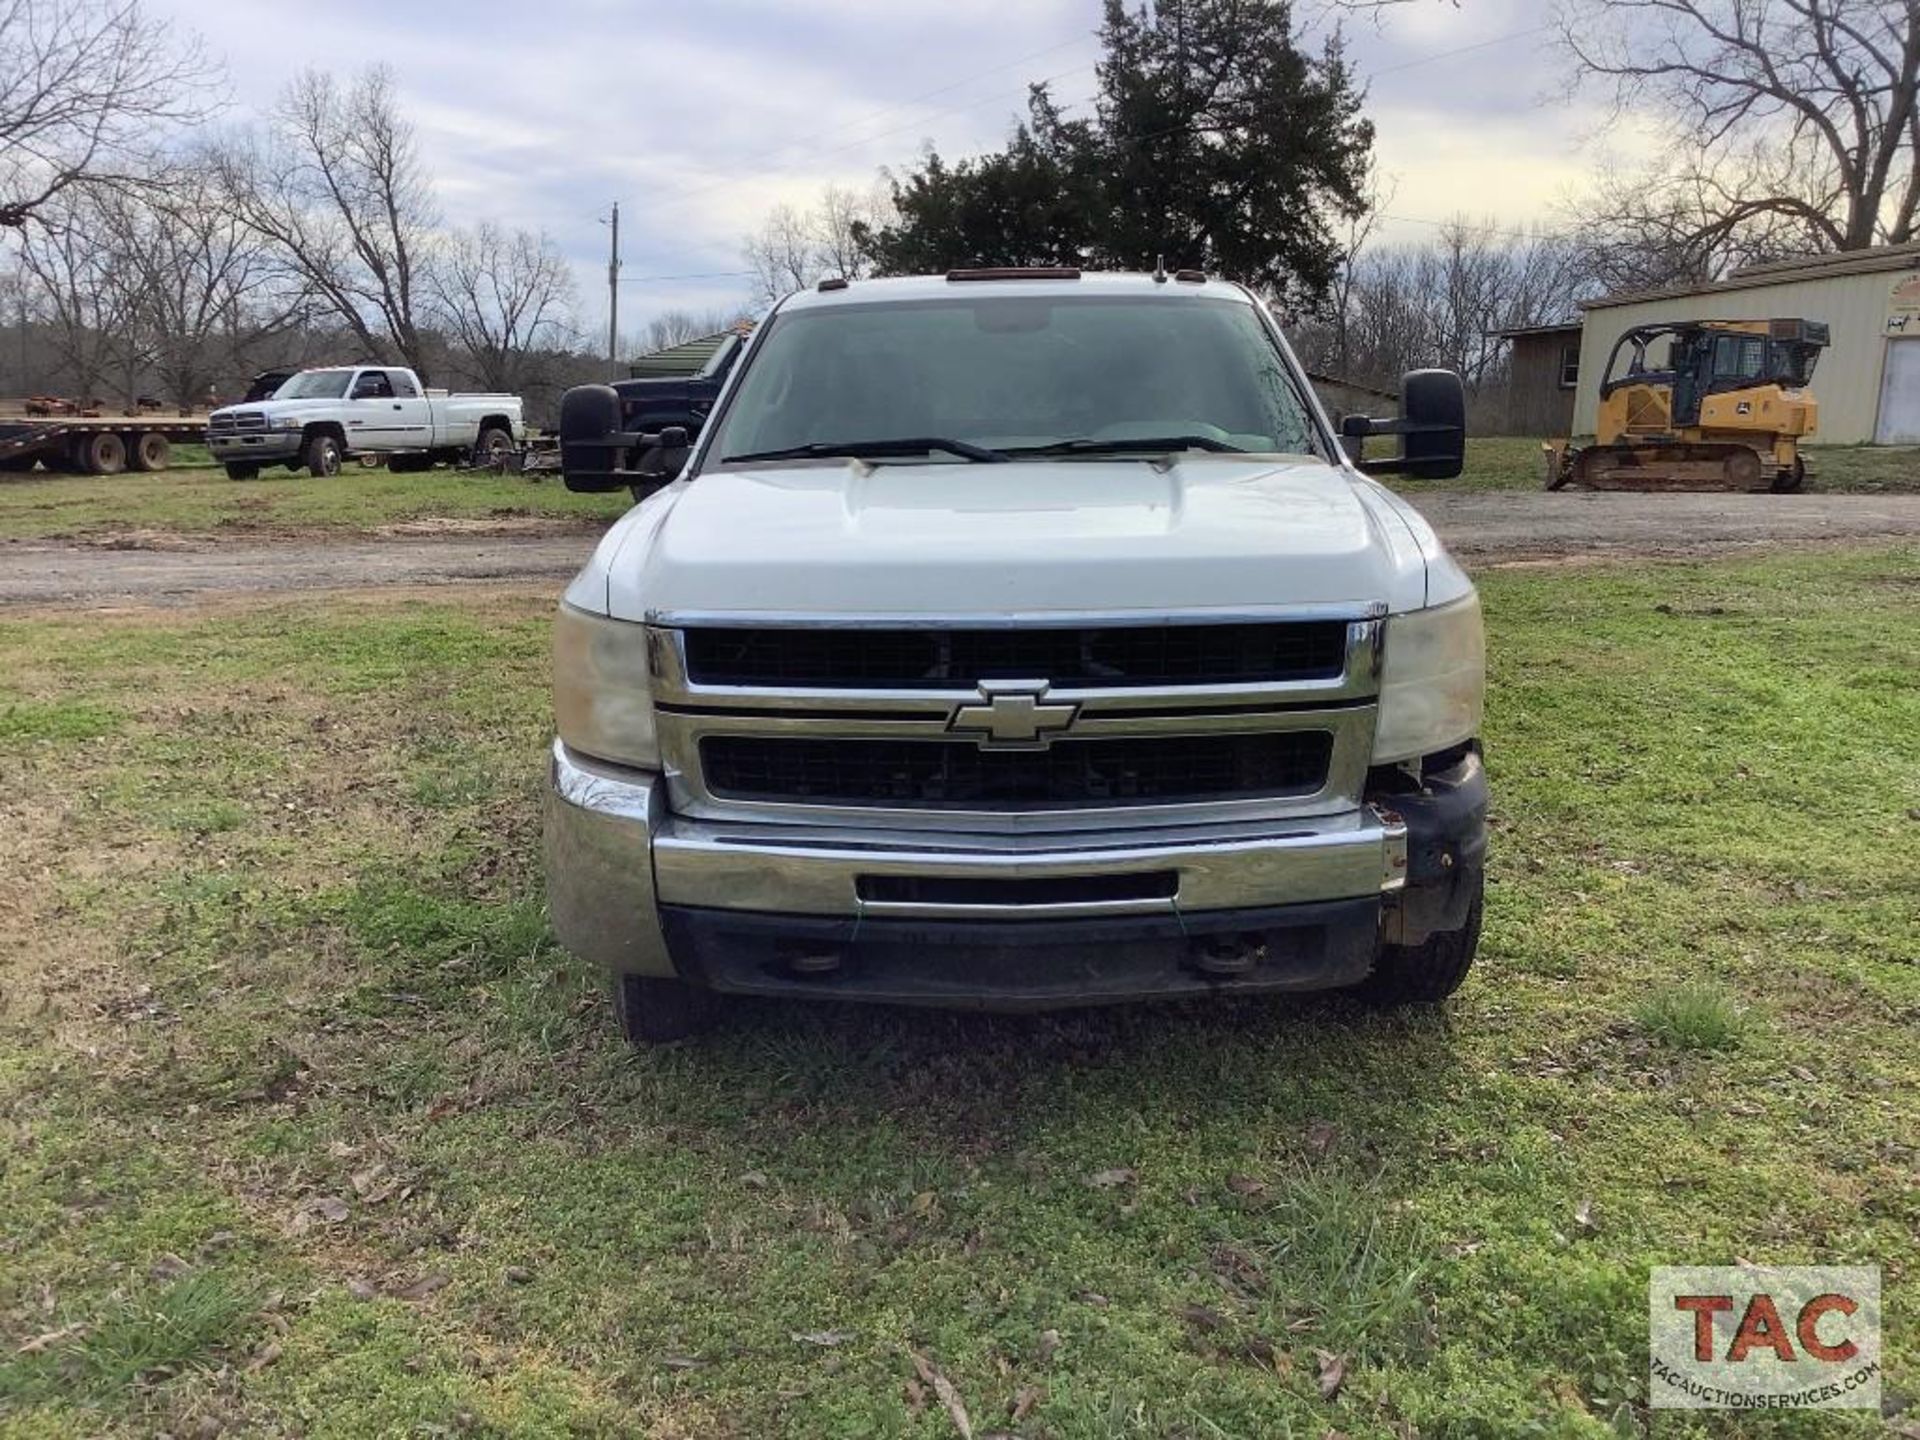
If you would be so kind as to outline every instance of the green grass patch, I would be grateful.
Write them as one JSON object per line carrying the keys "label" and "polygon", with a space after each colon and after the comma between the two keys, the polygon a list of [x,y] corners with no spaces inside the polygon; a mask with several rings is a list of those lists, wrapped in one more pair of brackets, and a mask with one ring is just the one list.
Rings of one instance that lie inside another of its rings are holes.
{"label": "green grass patch", "polygon": [[616,519],[632,503],[626,494],[590,495],[569,492],[557,475],[516,475],[442,468],[410,474],[354,466],[337,476],[320,478],[273,469],[250,481],[229,480],[222,469],[205,465],[103,477],[55,475],[45,472],[0,476],[0,539],[109,538],[117,534],[148,531],[244,537],[294,532],[375,532],[394,525],[431,531],[436,521],[451,525],[547,523],[588,526]]}
{"label": "green grass patch", "polygon": [[[1819,493],[1920,493],[1920,447],[1806,446],[1809,473],[1806,489]],[[1414,496],[1423,489],[1536,490],[1544,488],[1545,474],[1541,437],[1469,436],[1465,469],[1461,477],[1445,482],[1394,481],[1395,486]]]}
{"label": "green grass patch", "polygon": [[1645,1277],[1652,1264],[1822,1261],[1883,1267],[1889,1388],[1917,1388],[1919,893],[1899,864],[1920,833],[1920,553],[1909,547],[1718,562],[1495,572],[1484,584],[1493,679],[1485,738],[1497,802],[1485,939],[1476,974],[1442,1013],[1379,1015],[1336,999],[1136,1007],[1029,1018],[743,1003],[703,1042],[637,1055],[618,1042],[597,978],[556,948],[544,921],[538,842],[550,596],[487,589],[437,600],[305,599],[237,614],[41,617],[0,630],[0,667],[19,708],[94,707],[112,723],[65,732],[42,718],[3,749],[19,873],[0,1010],[0,1430],[27,1433],[567,1434],[949,1436],[955,1427],[916,1374],[916,1354],[954,1386],[978,1434],[1403,1436],[1870,1435],[1871,1416],[1677,1420],[1645,1410]]}
{"label": "green grass patch", "polygon": [[1663,986],[1638,1002],[1633,1013],[1642,1030],[1663,1043],[1681,1050],[1724,1050],[1734,1048],[1742,1039],[1746,1022],[1745,1012],[1728,992],[1712,984],[1693,983]]}

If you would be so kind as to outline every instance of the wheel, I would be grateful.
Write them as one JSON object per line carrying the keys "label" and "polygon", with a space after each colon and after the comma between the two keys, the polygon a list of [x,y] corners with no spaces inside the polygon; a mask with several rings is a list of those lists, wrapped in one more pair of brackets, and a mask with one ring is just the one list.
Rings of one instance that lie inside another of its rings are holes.
{"label": "wheel", "polygon": [[473,451],[473,462],[475,467],[501,468],[514,447],[510,431],[497,426],[487,426],[480,431]]}
{"label": "wheel", "polygon": [[1371,974],[1356,990],[1366,999],[1384,1006],[1439,1003],[1461,986],[1472,964],[1481,930],[1483,896],[1475,893],[1464,925],[1457,930],[1438,932],[1416,946],[1381,945]]}
{"label": "wheel", "polygon": [[314,477],[330,477],[339,474],[342,462],[342,448],[339,440],[332,435],[323,433],[312,436],[306,443],[303,453],[307,469]]}
{"label": "wheel", "polygon": [[154,472],[166,470],[170,463],[170,444],[166,436],[158,432],[144,432],[139,434],[131,450],[130,459],[133,469],[143,472]]}
{"label": "wheel", "polygon": [[1771,488],[1776,493],[1798,493],[1803,490],[1807,472],[1805,458],[1797,454],[1790,469],[1776,472]]}
{"label": "wheel", "polygon": [[709,1028],[714,1014],[714,997],[707,991],[678,980],[626,975],[617,978],[614,997],[619,1024],[628,1042],[637,1046],[664,1043],[687,1038]]}
{"label": "wheel", "polygon": [[80,444],[86,470],[95,475],[112,475],[123,472],[127,461],[127,446],[119,434],[108,431],[103,431],[85,437]]}
{"label": "wheel", "polygon": [[230,480],[252,480],[258,477],[261,467],[258,462],[228,462],[225,466],[225,472]]}

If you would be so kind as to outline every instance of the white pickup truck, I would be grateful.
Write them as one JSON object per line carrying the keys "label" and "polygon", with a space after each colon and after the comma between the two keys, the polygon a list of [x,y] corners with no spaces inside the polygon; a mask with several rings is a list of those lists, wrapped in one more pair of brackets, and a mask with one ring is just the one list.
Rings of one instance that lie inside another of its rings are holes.
{"label": "white pickup truck", "polygon": [[[1476,590],[1416,510],[1368,472],[1447,478],[1462,467],[1465,410],[1458,377],[1436,370],[1406,376],[1398,419],[1348,418],[1337,436],[1272,318],[1251,293],[1201,276],[999,270],[823,285],[785,300],[753,335],[695,446],[677,429],[641,434],[611,387],[578,387],[562,401],[563,468],[572,488],[653,491],[614,526],[566,592],[555,627],[555,713],[546,824],[548,904],[561,943],[609,971],[622,1027],[636,1044],[688,1034],[726,993],[1026,1009],[1158,996],[1358,987],[1382,1002],[1438,1002],[1465,978],[1480,932],[1488,796],[1480,749],[1484,639]],[[1365,435],[1402,435],[1400,455],[1362,459]]]}
{"label": "white pickup truck", "polygon": [[266,463],[307,469],[315,476],[333,476],[349,456],[385,455],[392,470],[422,470],[441,460],[491,460],[525,439],[521,399],[515,395],[484,393],[455,394],[423,388],[412,369],[386,366],[346,366],[303,370],[289,377],[269,399],[220,408],[210,413],[207,430],[209,450],[232,479],[252,479]]}

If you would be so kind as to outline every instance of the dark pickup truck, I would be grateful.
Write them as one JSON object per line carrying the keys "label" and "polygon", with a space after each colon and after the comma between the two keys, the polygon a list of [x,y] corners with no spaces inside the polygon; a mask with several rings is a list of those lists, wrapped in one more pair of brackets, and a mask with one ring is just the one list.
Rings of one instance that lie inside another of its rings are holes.
{"label": "dark pickup truck", "polygon": [[[606,386],[582,386],[568,392],[561,419],[562,466],[571,489],[612,491],[627,482],[638,466],[640,455],[670,427],[683,428],[689,441],[699,433],[744,345],[742,335],[729,333],[696,372],[688,374],[633,378]],[[625,443],[610,446],[609,439]]]}

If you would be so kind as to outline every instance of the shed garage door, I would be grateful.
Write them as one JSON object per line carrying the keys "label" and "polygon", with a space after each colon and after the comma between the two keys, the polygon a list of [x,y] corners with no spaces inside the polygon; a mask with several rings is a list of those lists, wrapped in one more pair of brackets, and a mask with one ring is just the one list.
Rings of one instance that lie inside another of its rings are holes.
{"label": "shed garage door", "polygon": [[1884,370],[1875,440],[1879,444],[1920,444],[1920,337],[1889,340]]}

